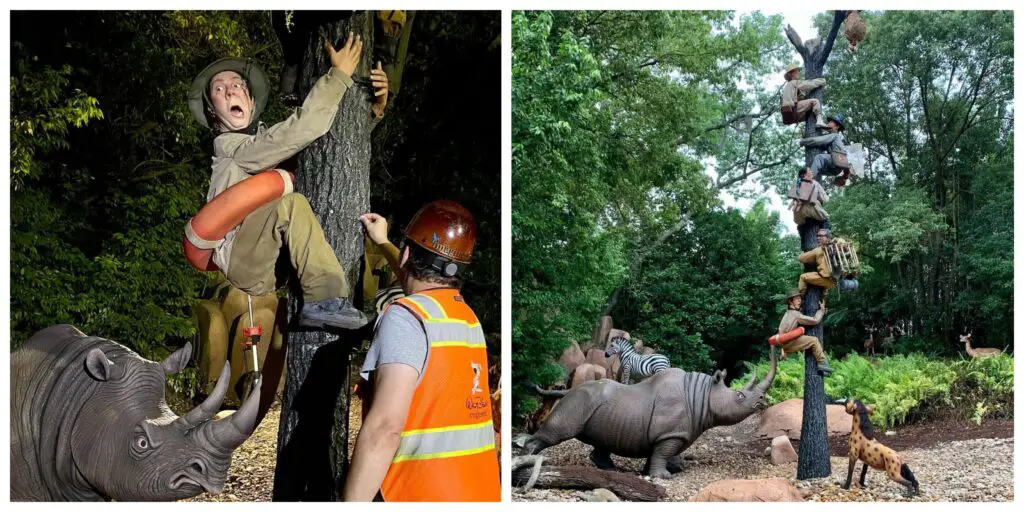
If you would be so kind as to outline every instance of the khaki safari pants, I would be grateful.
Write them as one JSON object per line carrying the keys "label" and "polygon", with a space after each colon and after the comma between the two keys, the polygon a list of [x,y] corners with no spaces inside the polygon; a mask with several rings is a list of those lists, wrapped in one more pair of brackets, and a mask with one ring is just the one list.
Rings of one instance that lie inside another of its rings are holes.
{"label": "khaki safari pants", "polygon": [[806,290],[807,284],[815,285],[823,288],[827,290],[834,287],[835,283],[832,279],[824,277],[818,272],[808,272],[801,274],[799,278],[798,291],[802,293]]}
{"label": "khaki safari pants", "polygon": [[817,337],[807,335],[803,335],[796,339],[783,344],[782,347],[786,354],[797,353],[810,349],[815,360],[819,363],[825,362],[825,355],[821,344]]}
{"label": "khaki safari pants", "polygon": [[794,113],[797,120],[804,120],[809,112],[813,112],[816,117],[816,120],[821,118],[820,102],[816,99],[806,99],[796,102],[794,109]]}
{"label": "khaki safari pants", "polygon": [[287,245],[292,267],[296,270],[306,303],[348,295],[348,286],[341,265],[332,248],[327,242],[323,231],[306,198],[299,193],[290,193],[259,208],[246,217],[233,241],[227,278],[235,287],[255,296],[273,292],[277,287],[276,265],[282,245]]}

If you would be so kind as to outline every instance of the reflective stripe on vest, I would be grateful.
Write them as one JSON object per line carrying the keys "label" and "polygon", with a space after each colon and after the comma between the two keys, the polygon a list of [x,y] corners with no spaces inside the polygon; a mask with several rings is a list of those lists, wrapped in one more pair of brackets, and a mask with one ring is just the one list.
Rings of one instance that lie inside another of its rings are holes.
{"label": "reflective stripe on vest", "polygon": [[403,428],[400,443],[381,488],[385,501],[500,501],[499,472],[487,377],[487,356],[484,335],[477,318],[455,289],[435,289],[403,297],[391,305],[404,307],[420,320],[430,346],[426,365],[412,400],[407,421]]}
{"label": "reflective stripe on vest", "polygon": [[407,431],[402,433],[400,445],[392,462],[401,462],[411,460],[420,460],[470,455],[495,448],[493,422],[489,420],[478,424],[464,425],[447,428],[433,428]]}

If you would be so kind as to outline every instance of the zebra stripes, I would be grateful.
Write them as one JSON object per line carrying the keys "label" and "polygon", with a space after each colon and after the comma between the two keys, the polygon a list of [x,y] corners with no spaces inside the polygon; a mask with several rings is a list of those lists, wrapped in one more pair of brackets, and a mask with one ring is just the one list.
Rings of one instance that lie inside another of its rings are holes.
{"label": "zebra stripes", "polygon": [[405,296],[401,286],[397,285],[391,287],[378,289],[374,301],[376,314],[380,315],[384,308],[393,302]]}
{"label": "zebra stripes", "polygon": [[641,380],[670,367],[669,358],[660,354],[654,354],[642,355],[636,352],[632,344],[625,337],[616,337],[611,340],[611,346],[606,354],[607,358],[619,353],[622,363],[622,375],[621,382],[629,385],[631,375],[635,375]]}

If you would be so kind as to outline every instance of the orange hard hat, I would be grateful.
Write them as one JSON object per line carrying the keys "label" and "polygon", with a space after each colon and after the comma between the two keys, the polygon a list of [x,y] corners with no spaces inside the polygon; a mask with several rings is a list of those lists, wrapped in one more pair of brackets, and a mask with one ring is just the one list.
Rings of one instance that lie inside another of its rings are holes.
{"label": "orange hard hat", "polygon": [[470,262],[477,235],[477,226],[473,215],[459,203],[449,200],[437,200],[423,206],[412,218],[402,232],[409,240],[426,250],[459,263],[465,264]]}

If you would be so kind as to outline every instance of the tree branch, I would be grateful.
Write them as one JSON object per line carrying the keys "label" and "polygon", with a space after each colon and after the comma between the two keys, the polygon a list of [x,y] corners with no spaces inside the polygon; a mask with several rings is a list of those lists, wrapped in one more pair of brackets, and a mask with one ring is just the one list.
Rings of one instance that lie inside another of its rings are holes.
{"label": "tree branch", "polygon": [[784,31],[786,35],[797,51],[804,59],[806,61],[808,57],[807,49],[802,40],[795,30],[788,23]]}
{"label": "tree branch", "polygon": [[793,155],[791,154],[780,160],[764,164],[755,164],[755,167],[750,168],[740,175],[729,179],[723,182],[716,180],[716,190],[722,190],[751,176],[761,171],[783,165],[788,164],[793,157]]}
{"label": "tree branch", "polygon": [[840,27],[847,16],[849,11],[842,11],[838,10],[834,12],[833,23],[828,35],[825,43],[817,56],[818,64],[822,69],[831,52]]}

